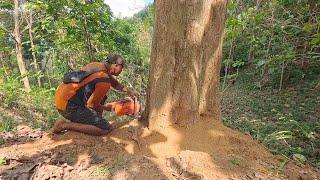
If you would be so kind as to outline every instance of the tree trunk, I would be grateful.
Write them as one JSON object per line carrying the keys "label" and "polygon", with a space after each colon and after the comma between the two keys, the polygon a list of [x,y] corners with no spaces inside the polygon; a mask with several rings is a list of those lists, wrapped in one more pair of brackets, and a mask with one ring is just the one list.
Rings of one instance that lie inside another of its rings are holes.
{"label": "tree trunk", "polygon": [[[29,32],[29,36],[31,47],[32,51],[31,49],[33,60],[34,68],[37,74],[39,72],[39,68],[35,53],[35,47],[33,42],[33,38],[32,29],[33,19],[32,10],[30,10],[29,16],[29,20],[27,20]],[[39,76],[37,76],[37,80],[39,88],[40,87],[42,87],[41,80]]]}
{"label": "tree trunk", "polygon": [[271,20],[269,28],[270,28],[271,34],[268,43],[266,55],[267,57],[268,55],[267,59],[266,57],[267,61],[264,65],[262,73],[262,79],[260,81],[261,87],[266,85],[270,80],[269,68],[269,64],[271,61],[271,55],[270,57],[269,54],[271,47],[272,43],[274,34],[274,10],[275,9],[271,8]]}
{"label": "tree trunk", "polygon": [[89,53],[89,57],[91,62],[94,61],[94,55],[92,46],[90,34],[87,29],[87,20],[85,16],[86,15],[83,15],[84,19],[84,33],[86,41],[84,42],[86,42],[86,46]]}
{"label": "tree trunk", "polygon": [[0,60],[1,68],[3,68],[4,73],[6,80],[9,80],[9,76],[7,70],[6,71],[7,67],[5,65],[5,56],[2,51],[1,53],[0,51]]}
{"label": "tree trunk", "polygon": [[228,72],[230,63],[231,62],[233,61],[233,57],[234,45],[234,38],[232,38],[230,44],[229,54],[228,57],[227,62],[224,69],[224,77],[222,87],[223,91],[225,89],[227,77],[228,76]]}
{"label": "tree trunk", "polygon": [[182,127],[188,126],[200,120],[200,116],[209,116],[212,120],[221,121],[219,102],[219,89],[220,65],[222,54],[222,44],[227,0],[210,0],[176,1],[164,0],[155,2],[156,11],[155,30],[153,40],[149,78],[146,110],[143,115],[143,119],[148,119],[150,129],[157,129],[175,125]]}
{"label": "tree trunk", "polygon": [[94,55],[93,48],[91,40],[91,38],[90,34],[88,30],[87,18],[83,10],[81,10],[83,21],[84,19],[83,24],[83,29],[84,33],[83,31],[85,38],[85,42],[87,50],[88,50],[89,56],[90,61],[93,62],[94,60]]}
{"label": "tree trunk", "polygon": [[14,30],[16,45],[16,57],[17,59],[20,72],[23,77],[24,86],[27,91],[31,91],[31,90],[28,78],[26,74],[26,70],[22,54],[21,36],[20,34],[19,23],[19,4],[18,0],[14,0],[14,22],[15,26]]}

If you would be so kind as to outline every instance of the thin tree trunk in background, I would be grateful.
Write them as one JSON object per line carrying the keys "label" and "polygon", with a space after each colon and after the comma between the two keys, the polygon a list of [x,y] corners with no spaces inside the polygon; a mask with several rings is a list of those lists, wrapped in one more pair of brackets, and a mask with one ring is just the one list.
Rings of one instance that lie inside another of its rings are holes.
{"label": "thin tree trunk in background", "polygon": [[6,68],[4,64],[5,60],[4,61],[5,58],[2,52],[0,52],[0,62],[1,66],[3,69],[6,80],[9,80],[9,78]]}
{"label": "thin tree trunk in background", "polygon": [[14,0],[14,21],[15,27],[14,29],[16,49],[16,56],[20,72],[23,77],[24,86],[27,91],[31,91],[29,80],[27,75],[25,74],[27,73],[23,58],[22,53],[21,36],[19,26],[19,4],[18,0]]}
{"label": "thin tree trunk in background", "polygon": [[91,39],[90,35],[87,29],[87,20],[85,16],[84,17],[84,27],[85,35],[87,46],[89,53],[89,57],[91,61],[94,61],[94,57],[93,50],[92,46]]}
{"label": "thin tree trunk in background", "polygon": [[256,3],[256,10],[258,10],[260,8],[260,4],[262,0],[257,0]]}
{"label": "thin tree trunk in background", "polygon": [[87,27],[88,27],[87,23],[87,19],[84,13],[85,12],[82,12],[82,16],[84,20],[83,27],[85,39],[86,46],[89,53],[89,58],[91,62],[94,61],[94,57],[93,46],[92,46],[90,33],[88,31]]}
{"label": "thin tree trunk in background", "polygon": [[156,13],[155,28],[153,40],[150,71],[147,98],[146,110],[143,116],[144,120],[148,119],[150,129],[162,129],[169,126],[174,125],[185,127],[199,121],[201,116],[211,117],[212,120],[221,121],[219,93],[220,66],[222,54],[222,46],[226,7],[227,0],[211,0],[179,1],[163,0],[161,1],[155,1]]}
{"label": "thin tree trunk in background", "polygon": [[49,72],[47,68],[45,71],[46,71],[47,78],[48,80],[49,88],[52,88],[52,85]]}
{"label": "thin tree trunk in background", "polygon": [[[265,85],[269,80],[270,79],[269,70],[269,63],[271,60],[271,58],[268,58],[268,61],[266,62],[265,63],[263,70],[262,80],[260,81],[261,87]],[[274,9],[271,9],[272,14],[271,17],[270,27],[269,27],[271,30],[271,34],[269,39],[267,49],[267,53],[265,54],[269,55],[274,34],[274,29],[273,31],[274,23]]]}
{"label": "thin tree trunk in background", "polygon": [[[250,61],[254,60],[255,57],[254,56],[255,49],[251,46],[253,45],[250,45],[248,56],[248,62],[252,62]],[[259,11],[261,0],[257,0],[256,3],[255,9],[257,13]],[[251,26],[251,22],[250,25],[249,32],[253,35],[251,36],[255,37],[255,33],[253,29],[255,29]]]}
{"label": "thin tree trunk in background", "polygon": [[279,87],[279,91],[281,91],[283,83],[283,79],[285,66],[285,62],[282,63],[281,74],[280,83]]}
{"label": "thin tree trunk in background", "polygon": [[252,46],[250,46],[248,56],[248,60],[246,61],[251,62],[253,58],[253,50]]}
{"label": "thin tree trunk in background", "polygon": [[232,61],[233,57],[232,59],[233,55],[232,55],[234,44],[234,39],[233,37],[231,41],[230,48],[228,58],[228,60],[224,69],[225,72],[224,77],[222,88],[223,89],[225,88],[226,82],[227,77],[228,73],[229,66],[229,62]]}
{"label": "thin tree trunk in background", "polygon": [[[27,20],[29,31],[29,36],[31,47],[32,51],[31,49],[33,60],[34,68],[37,74],[39,72],[39,68],[35,53],[35,47],[33,41],[32,27],[33,21],[33,17],[32,10],[30,10],[29,17],[29,21]],[[41,80],[39,76],[37,76],[37,80],[39,88],[40,87],[42,87]]]}
{"label": "thin tree trunk in background", "polygon": [[[230,64],[233,60],[233,55],[236,39],[237,38],[233,37],[232,38],[230,42],[230,46],[227,62],[224,68],[224,75],[222,87],[222,91],[224,91],[226,86],[228,73],[229,73]],[[230,15],[232,16],[236,16],[239,12],[238,13],[239,9],[237,7],[235,12],[234,10],[234,12]],[[234,2],[239,6],[241,6],[239,2],[237,1]],[[234,31],[234,27],[233,28],[232,26],[231,31]]]}

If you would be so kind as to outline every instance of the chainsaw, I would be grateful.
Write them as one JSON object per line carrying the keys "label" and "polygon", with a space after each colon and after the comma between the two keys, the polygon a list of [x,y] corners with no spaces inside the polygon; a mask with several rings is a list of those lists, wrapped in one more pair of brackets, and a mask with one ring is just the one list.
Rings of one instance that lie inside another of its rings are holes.
{"label": "chainsaw", "polygon": [[141,116],[141,105],[138,100],[137,97],[126,97],[125,99],[120,101],[114,102],[113,107],[114,112],[117,116],[121,116],[126,115],[136,119],[139,119]]}

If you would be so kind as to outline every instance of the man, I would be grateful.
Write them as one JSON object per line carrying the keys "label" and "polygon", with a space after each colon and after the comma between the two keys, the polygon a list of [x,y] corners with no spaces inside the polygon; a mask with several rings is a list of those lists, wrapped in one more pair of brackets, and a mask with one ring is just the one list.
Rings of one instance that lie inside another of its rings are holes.
{"label": "man", "polygon": [[76,131],[92,135],[107,135],[112,129],[111,125],[107,121],[102,118],[102,114],[103,110],[112,111],[114,107],[111,103],[104,105],[106,94],[110,89],[111,87],[119,91],[127,93],[132,96],[138,96],[138,93],[127,88],[120,84],[113,76],[118,76],[122,71],[124,64],[123,58],[117,54],[110,54],[107,58],[105,63],[91,63],[85,66],[83,69],[87,74],[80,82],[74,83],[64,83],[60,84],[56,91],[55,100],[56,107],[62,116],[71,121],[66,123],[63,119],[56,122],[53,128],[53,133],[58,133],[64,130]]}

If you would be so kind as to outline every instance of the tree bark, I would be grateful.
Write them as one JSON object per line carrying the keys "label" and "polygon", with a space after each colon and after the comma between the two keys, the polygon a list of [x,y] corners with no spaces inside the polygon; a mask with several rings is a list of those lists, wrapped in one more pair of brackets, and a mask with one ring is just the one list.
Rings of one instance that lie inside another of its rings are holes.
{"label": "tree bark", "polygon": [[83,28],[85,40],[86,47],[88,51],[89,55],[89,58],[92,63],[94,60],[94,55],[93,48],[91,40],[91,38],[90,34],[88,30],[87,18],[86,15],[83,10],[81,10],[81,14],[84,21],[83,22]]}
{"label": "tree bark", "polygon": [[271,56],[270,58],[269,54],[271,47],[273,39],[274,33],[274,10],[271,6],[271,21],[269,26],[271,33],[268,43],[267,48],[266,54],[268,57],[266,58],[267,60],[265,64],[264,65],[262,73],[262,80],[261,78],[260,83],[261,87],[266,85],[269,82],[270,78],[269,69],[269,64],[271,61]]}
{"label": "tree bark", "polygon": [[[37,74],[39,71],[39,67],[36,57],[35,52],[35,48],[33,40],[32,26],[33,22],[33,17],[32,10],[30,10],[29,16],[29,20],[26,20],[28,24],[29,33],[29,37],[31,46],[32,51],[31,49],[33,60],[34,68]],[[37,76],[37,80],[39,88],[40,87],[42,87],[41,80],[39,76]]]}
{"label": "tree bark", "polygon": [[9,78],[7,70],[6,71],[7,67],[5,65],[5,54],[4,56],[2,52],[0,52],[0,60],[1,68],[3,68],[4,73],[6,80],[9,80]]}
{"label": "tree bark", "polygon": [[93,49],[91,41],[91,37],[90,34],[87,29],[88,25],[87,27],[87,19],[85,15],[83,15],[84,21],[83,27],[84,29],[84,33],[86,41],[84,42],[86,42],[86,46],[89,53],[89,58],[91,62],[94,61],[94,56]]}
{"label": "tree bark", "polygon": [[16,45],[16,56],[19,68],[21,75],[23,78],[24,86],[27,91],[31,91],[29,80],[26,74],[27,73],[23,58],[22,53],[22,48],[20,31],[19,26],[19,2],[18,0],[14,0],[14,22],[15,26],[14,30]]}
{"label": "tree bark", "polygon": [[208,0],[178,1],[162,0],[155,2],[156,11],[155,28],[153,39],[147,98],[146,110],[143,115],[144,120],[148,119],[150,129],[157,129],[175,125],[182,127],[186,127],[200,120],[200,116],[208,116],[217,121],[221,121],[219,95],[220,64],[222,55],[222,46],[226,7],[227,0]]}

